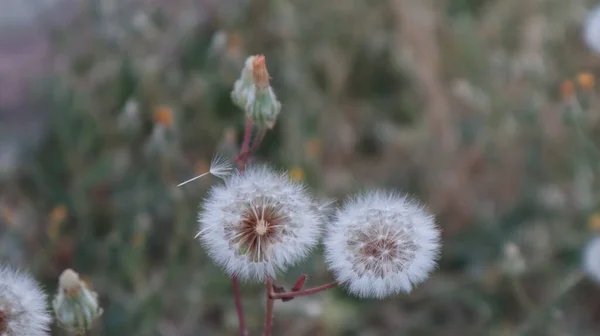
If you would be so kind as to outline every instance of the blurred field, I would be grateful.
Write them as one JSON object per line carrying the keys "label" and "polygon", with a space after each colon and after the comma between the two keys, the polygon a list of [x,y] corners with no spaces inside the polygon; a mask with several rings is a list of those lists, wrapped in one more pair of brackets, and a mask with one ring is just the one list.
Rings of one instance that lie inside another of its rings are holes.
{"label": "blurred field", "polygon": [[[356,300],[338,289],[276,305],[274,335],[598,335],[600,331],[600,285],[580,275],[580,254],[587,241],[600,230],[600,200],[598,170],[600,159],[600,94],[593,80],[600,69],[600,57],[582,43],[581,28],[592,1],[576,0],[334,0],[330,1],[252,0],[106,0],[87,2],[64,0],[33,23],[6,29],[0,39],[0,260],[29,269],[53,293],[60,271],[70,266],[86,277],[100,296],[105,312],[92,335],[237,335],[237,324],[229,278],[210,261],[194,236],[197,228],[195,217],[202,198],[215,179],[209,177],[177,189],[178,183],[206,170],[215,151],[234,155],[242,138],[244,115],[230,100],[230,92],[248,55],[265,54],[273,86],[284,107],[274,131],[268,133],[257,158],[290,170],[320,195],[339,199],[358,190],[375,187],[398,188],[417,196],[436,214],[443,231],[444,246],[439,269],[410,295],[384,301]],[[242,290],[251,335],[259,335],[263,327],[263,287],[243,285]],[[278,280],[289,287],[301,272],[309,274],[309,285],[331,280],[320,252]]]}

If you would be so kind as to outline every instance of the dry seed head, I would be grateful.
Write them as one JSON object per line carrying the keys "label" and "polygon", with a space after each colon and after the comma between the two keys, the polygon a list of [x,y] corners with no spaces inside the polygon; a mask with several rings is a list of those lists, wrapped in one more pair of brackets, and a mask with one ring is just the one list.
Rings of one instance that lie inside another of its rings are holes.
{"label": "dry seed head", "polygon": [[227,179],[223,185],[214,186],[204,203],[203,209],[199,214],[200,231],[197,235],[205,246],[209,255],[217,265],[221,266],[231,275],[247,281],[263,281],[267,275],[275,278],[277,271],[283,271],[304,258],[317,243],[320,235],[320,227],[324,217],[317,210],[316,203],[301,184],[294,183],[284,174],[280,174],[265,166],[249,166],[245,171],[236,173]]}
{"label": "dry seed head", "polygon": [[46,294],[39,288],[37,283],[28,275],[0,265],[0,335],[5,336],[20,336],[24,335],[33,336],[37,336],[48,335],[48,333],[52,320],[46,306]]}
{"label": "dry seed head", "polygon": [[324,242],[326,251],[326,259],[338,282],[345,286],[351,294],[361,297],[381,298],[413,290],[413,286],[425,280],[435,266],[439,251],[439,233],[432,215],[428,214],[419,204],[399,195],[382,191],[365,194],[352,199],[336,212],[335,218],[331,224]]}

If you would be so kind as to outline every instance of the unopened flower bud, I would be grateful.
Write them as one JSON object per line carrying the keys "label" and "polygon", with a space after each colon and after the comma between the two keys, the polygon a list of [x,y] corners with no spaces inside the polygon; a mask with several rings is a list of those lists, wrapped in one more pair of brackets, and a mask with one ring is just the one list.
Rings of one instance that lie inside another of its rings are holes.
{"label": "unopened flower bud", "polygon": [[512,242],[508,242],[504,247],[504,268],[507,273],[514,275],[518,275],[523,273],[526,269],[526,265],[525,260],[522,255],[519,246]]}
{"label": "unopened flower bud", "polygon": [[232,92],[232,99],[235,104],[246,112],[246,116],[260,126],[269,128],[273,127],[281,109],[281,105],[269,83],[269,74],[266,65],[265,57],[262,55],[248,57],[240,77],[234,85],[234,89]]}
{"label": "unopened flower bud", "polygon": [[98,318],[102,313],[102,309],[98,305],[97,293],[88,288],[84,282],[80,280],[79,275],[71,269],[66,269],[59,278],[59,290],[53,302],[53,307],[57,321],[61,327],[68,330],[80,333],[90,329],[94,320]]}

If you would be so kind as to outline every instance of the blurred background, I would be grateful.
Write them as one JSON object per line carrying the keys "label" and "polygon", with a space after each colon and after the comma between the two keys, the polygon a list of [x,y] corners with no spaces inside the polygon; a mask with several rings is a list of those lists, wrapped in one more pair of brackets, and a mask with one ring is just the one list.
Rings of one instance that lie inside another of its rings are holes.
{"label": "blurred background", "polygon": [[[248,55],[265,54],[273,86],[284,107],[274,130],[269,132],[256,158],[289,170],[292,178],[306,182],[318,196],[340,199],[361,189],[381,187],[402,189],[429,205],[443,231],[443,250],[439,269],[410,295],[383,301],[355,299],[338,289],[276,305],[274,335],[600,335],[600,286],[584,273],[581,260],[587,244],[600,231],[600,198],[598,172],[600,160],[600,103],[594,75],[600,71],[600,54],[593,51],[600,43],[600,27],[585,35],[586,18],[596,3],[588,0],[119,0],[0,0],[0,261],[30,270],[51,294],[56,290],[58,275],[66,268],[76,269],[99,294],[104,313],[90,335],[237,335],[237,320],[228,276],[210,262],[200,243],[193,239],[197,229],[196,213],[207,190],[219,180],[208,177],[178,188],[178,183],[207,170],[215,152],[238,152],[244,125],[244,113],[233,105],[229,95]],[[262,333],[264,299],[263,286],[241,285],[250,335]],[[278,280],[289,287],[301,273],[309,274],[309,286],[332,280],[320,252]]]}

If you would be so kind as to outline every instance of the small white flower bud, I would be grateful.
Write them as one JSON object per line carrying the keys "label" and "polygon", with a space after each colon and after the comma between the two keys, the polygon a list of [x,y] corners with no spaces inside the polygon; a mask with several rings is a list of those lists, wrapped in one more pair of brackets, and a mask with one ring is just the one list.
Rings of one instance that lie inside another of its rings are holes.
{"label": "small white flower bud", "polygon": [[84,282],[80,280],[79,275],[71,269],[67,269],[61,275],[59,279],[59,290],[53,302],[53,307],[58,324],[66,330],[82,333],[92,328],[92,322],[102,314],[102,310],[99,306],[96,293],[88,288]]}
{"label": "small white flower bud", "polygon": [[439,238],[440,234],[433,217],[424,210],[422,206],[402,196],[385,192],[372,192],[352,199],[336,212],[334,221],[330,224],[328,233],[324,242],[327,263],[338,281],[351,293],[361,298],[383,298],[404,292],[410,292],[414,285],[423,282],[435,266],[440,247]]}
{"label": "small white flower bud", "polygon": [[24,335],[33,336],[37,336],[48,335],[50,325],[52,319],[47,309],[46,302],[46,294],[39,288],[37,283],[28,275],[13,270],[0,265],[0,335],[5,336],[20,336]]}

